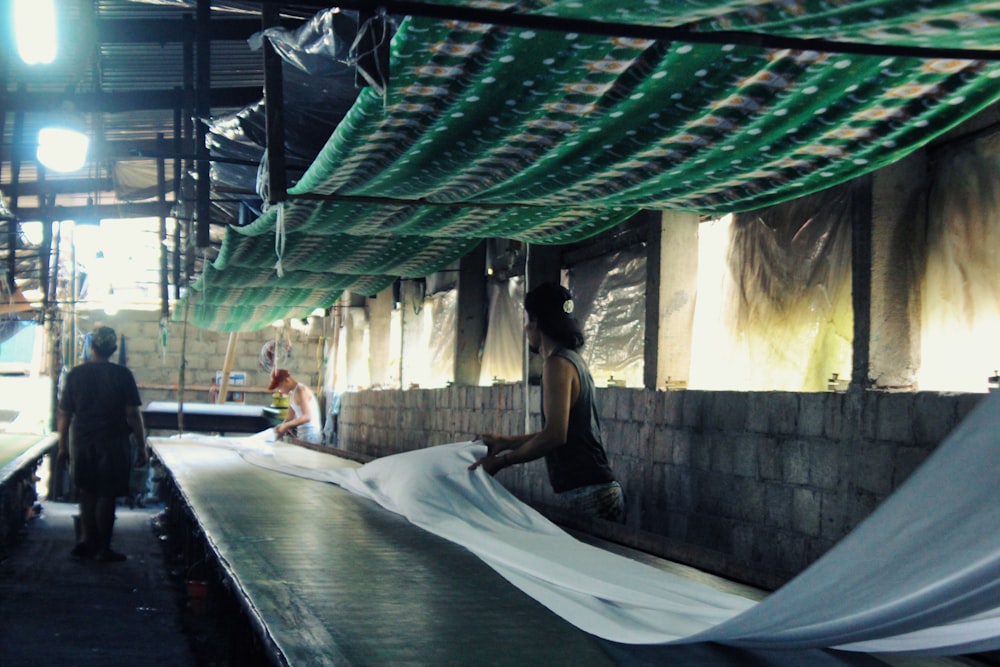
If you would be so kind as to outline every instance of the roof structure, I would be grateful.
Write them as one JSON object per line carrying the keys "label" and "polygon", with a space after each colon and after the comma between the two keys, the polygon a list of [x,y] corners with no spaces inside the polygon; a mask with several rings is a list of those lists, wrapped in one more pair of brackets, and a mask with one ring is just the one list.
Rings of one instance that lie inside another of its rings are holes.
{"label": "roof structure", "polygon": [[[1000,2],[870,0],[863,3],[830,0],[701,2],[574,1],[454,2],[386,3],[386,13],[360,13],[353,23],[334,25],[328,9],[306,24],[288,20],[266,32],[285,60],[289,90],[323,89],[337,104],[304,95],[286,100],[285,115],[319,131],[290,141],[287,193],[228,187],[249,205],[213,208],[212,248],[173,315],[214,331],[246,331],[331,306],[344,290],[372,295],[401,277],[423,277],[458,259],[485,238],[508,238],[543,245],[578,241],[619,224],[643,208],[721,214],[760,208],[831,187],[897,161],[1000,100]],[[247,118],[267,112],[259,104],[232,112],[230,126],[217,122],[209,137],[226,137],[225,127],[239,127],[236,145],[252,145],[244,164],[224,163],[225,140],[211,145],[218,164],[243,169],[231,183],[255,174],[264,149]],[[212,46],[213,96],[221,91],[214,81],[228,65]],[[223,178],[213,178],[215,200],[224,200]],[[354,88],[355,65],[368,87]],[[355,49],[346,30],[360,36]],[[258,182],[267,182],[267,161]]]}

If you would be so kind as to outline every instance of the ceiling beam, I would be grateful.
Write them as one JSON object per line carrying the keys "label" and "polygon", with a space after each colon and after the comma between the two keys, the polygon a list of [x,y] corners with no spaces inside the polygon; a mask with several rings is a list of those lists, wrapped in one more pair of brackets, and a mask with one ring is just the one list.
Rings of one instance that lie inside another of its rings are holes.
{"label": "ceiling beam", "polygon": [[[177,107],[183,108],[185,97],[181,89],[165,90],[124,91],[93,93],[76,93],[26,92],[8,96],[6,103],[6,112],[48,112],[62,108],[64,104],[71,104],[75,112],[100,112],[111,113],[150,110],[171,110]],[[209,101],[211,108],[239,108],[258,102],[262,99],[262,87],[258,86],[215,88],[209,91]]]}
{"label": "ceiling beam", "polygon": [[[921,47],[899,44],[854,42],[790,37],[742,30],[718,31],[697,31],[688,26],[663,26],[644,24],[607,22],[603,21],[511,12],[507,10],[459,6],[407,0],[381,0],[376,6],[390,15],[411,16],[559,32],[637,38],[691,43],[730,44],[770,49],[784,49],[892,57],[937,58],[1000,61],[1000,50]],[[371,0],[339,0],[334,4],[342,10],[364,10],[373,7]],[[330,0],[297,0],[296,4],[320,9],[330,6]],[[258,0],[263,4],[285,4],[285,0]]]}
{"label": "ceiling beam", "polygon": [[108,192],[113,190],[113,184],[111,178],[103,178],[50,179],[36,181],[20,181],[18,185],[19,196],[42,196],[64,194],[87,194],[97,192]]}
{"label": "ceiling beam", "polygon": [[[156,43],[182,42],[194,38],[191,28],[192,23],[181,20],[137,19],[97,19],[96,24],[96,41],[101,44]],[[212,18],[211,23],[211,35],[213,41],[244,41],[261,30],[260,19],[226,18]],[[283,19],[281,25],[291,29],[302,26],[302,21]]]}
{"label": "ceiling beam", "polygon": [[157,202],[147,202],[85,205],[73,206],[35,207],[19,207],[13,211],[20,221],[57,220],[94,221],[110,219],[156,217],[162,214],[169,217],[173,202],[168,201],[165,206]]}
{"label": "ceiling beam", "polygon": [[[169,159],[174,158],[174,146],[173,141],[166,143],[166,152],[156,139],[146,140],[107,140],[92,144],[88,154],[91,161],[118,161],[155,159],[162,157]],[[37,143],[29,143],[17,145],[0,145],[0,161],[6,162],[16,159],[23,161],[32,161],[36,159]],[[194,154],[194,146],[193,141],[179,140],[181,157]]]}

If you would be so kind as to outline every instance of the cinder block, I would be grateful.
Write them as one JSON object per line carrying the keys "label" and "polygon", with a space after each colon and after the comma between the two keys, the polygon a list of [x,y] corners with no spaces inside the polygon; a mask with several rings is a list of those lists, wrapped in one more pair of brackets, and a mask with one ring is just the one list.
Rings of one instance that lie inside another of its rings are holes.
{"label": "cinder block", "polygon": [[691,465],[692,451],[692,438],[690,432],[676,429],[668,429],[666,433],[671,443],[669,454],[669,462],[675,465],[687,467]]}
{"label": "cinder block", "polygon": [[655,408],[654,419],[659,424],[665,424],[671,426],[678,426],[682,424],[683,416],[683,403],[684,391],[665,391],[655,393]]}
{"label": "cinder block", "polygon": [[885,497],[891,492],[893,475],[892,467],[895,458],[896,446],[891,444],[877,443],[866,443],[856,454],[853,468],[855,472],[855,485],[859,490]]}
{"label": "cinder block", "polygon": [[961,394],[953,397],[955,401],[955,412],[956,426],[964,420],[989,394]]}
{"label": "cinder block", "polygon": [[809,482],[811,486],[821,489],[836,489],[840,479],[840,464],[842,448],[839,443],[816,439],[807,441],[809,466]]}
{"label": "cinder block", "polygon": [[634,390],[622,388],[607,389],[608,394],[614,397],[615,409],[615,413],[614,418],[622,421],[626,421],[633,418],[633,402]]}
{"label": "cinder block", "polygon": [[936,445],[941,443],[954,428],[957,424],[956,413],[956,402],[954,396],[928,392],[920,392],[914,396],[913,413],[913,425],[914,443],[922,445]]}
{"label": "cinder block", "polygon": [[705,429],[715,429],[734,434],[742,434],[745,429],[748,405],[747,394],[742,392],[721,391],[719,392],[712,392],[706,402],[705,418],[703,424]]}
{"label": "cinder block", "polygon": [[632,408],[629,418],[640,423],[652,422],[655,416],[657,392],[653,390],[630,389],[632,401]]}
{"label": "cinder block", "polygon": [[744,429],[748,432],[765,434],[769,432],[771,404],[770,396],[772,392],[751,392],[747,394],[747,409]]}
{"label": "cinder block", "polygon": [[845,432],[846,416],[846,395],[842,393],[831,393],[826,395],[826,400],[824,401],[823,422],[823,435],[832,440],[839,440],[843,437]]}
{"label": "cinder block", "polygon": [[778,571],[791,572],[797,572],[803,569],[807,560],[807,548],[808,538],[794,533],[783,532],[779,534],[778,542],[779,548],[779,561],[775,564]]}
{"label": "cinder block", "polygon": [[703,428],[704,404],[707,392],[692,390],[685,390],[683,393],[683,426],[687,428],[695,429],[699,430]]}
{"label": "cinder block", "polygon": [[813,537],[820,535],[820,520],[821,512],[820,495],[817,491],[807,488],[799,488],[794,490],[792,499],[793,507],[792,529]]}
{"label": "cinder block", "polygon": [[765,485],[765,525],[770,528],[785,530],[792,527],[792,495],[794,487],[784,484],[770,483]]}
{"label": "cinder block", "polygon": [[791,435],[797,432],[797,423],[799,415],[799,394],[787,392],[769,392],[770,402],[770,432],[777,435]]}
{"label": "cinder block", "polygon": [[742,435],[734,437],[730,440],[733,452],[732,457],[732,469],[734,474],[744,477],[757,479],[759,471],[758,460],[760,443],[764,439],[756,435]]}
{"label": "cinder block", "polygon": [[878,440],[907,443],[913,441],[913,415],[914,395],[907,393],[897,393],[882,393],[878,399],[876,434]]}
{"label": "cinder block", "polygon": [[710,470],[712,463],[711,438],[703,434],[696,434],[687,429],[680,432],[686,434],[690,439],[690,461],[692,469],[701,470]]}
{"label": "cinder block", "polygon": [[894,490],[904,483],[909,476],[918,468],[919,468],[934,449],[931,447],[901,446],[896,449],[893,473],[892,488]]}
{"label": "cinder block", "polygon": [[706,434],[706,439],[710,438],[711,460],[711,468],[713,472],[724,475],[728,475],[734,473],[734,441],[726,434]]}
{"label": "cinder block", "polygon": [[804,437],[822,436],[824,432],[828,398],[838,394],[830,393],[804,393],[799,396],[799,415],[797,421],[797,433]]}
{"label": "cinder block", "polygon": [[777,441],[772,438],[761,437],[757,442],[758,458],[758,469],[760,474],[760,478],[765,481],[780,481],[783,476],[783,460],[781,454],[781,449]]}
{"label": "cinder block", "polygon": [[730,489],[730,506],[726,514],[738,520],[754,523],[760,523],[766,514],[765,506],[766,488],[756,480],[745,477],[736,477],[729,481]]}
{"label": "cinder block", "polygon": [[809,483],[809,454],[807,445],[803,440],[793,439],[782,442],[781,446],[782,466],[782,478],[787,484],[804,485]]}

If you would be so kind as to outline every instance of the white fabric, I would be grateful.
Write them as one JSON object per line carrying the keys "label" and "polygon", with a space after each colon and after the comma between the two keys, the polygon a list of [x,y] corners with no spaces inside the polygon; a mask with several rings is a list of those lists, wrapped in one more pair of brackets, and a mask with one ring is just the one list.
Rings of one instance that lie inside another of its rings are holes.
{"label": "white fabric", "polygon": [[902,487],[848,537],[799,576],[759,604],[580,543],[521,502],[481,469],[469,474],[466,466],[486,451],[481,443],[456,443],[382,458],[359,468],[310,471],[271,460],[259,445],[247,460],[284,471],[335,483],[408,518],[411,522],[470,549],[504,577],[568,621],[597,636],[626,644],[712,641],[764,648],[833,647],[857,651],[955,654],[1000,648],[1000,488],[995,479],[1000,466],[1000,393],[985,401]]}

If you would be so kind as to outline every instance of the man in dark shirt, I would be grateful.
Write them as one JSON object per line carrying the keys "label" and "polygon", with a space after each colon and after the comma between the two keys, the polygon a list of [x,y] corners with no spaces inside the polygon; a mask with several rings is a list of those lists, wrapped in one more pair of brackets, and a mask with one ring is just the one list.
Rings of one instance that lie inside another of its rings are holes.
{"label": "man in dark shirt", "polygon": [[117,335],[111,327],[98,327],[91,336],[92,360],[73,368],[67,376],[62,392],[58,422],[58,456],[61,461],[70,460],[72,478],[79,497],[81,533],[80,540],[70,554],[77,558],[95,557],[107,561],[123,561],[126,556],[111,549],[110,545],[115,516],[115,498],[129,494],[129,474],[133,461],[130,435],[138,446],[134,464],[144,466],[148,458],[148,450],[140,408],[141,401],[134,377],[129,369],[109,361],[117,346]]}

